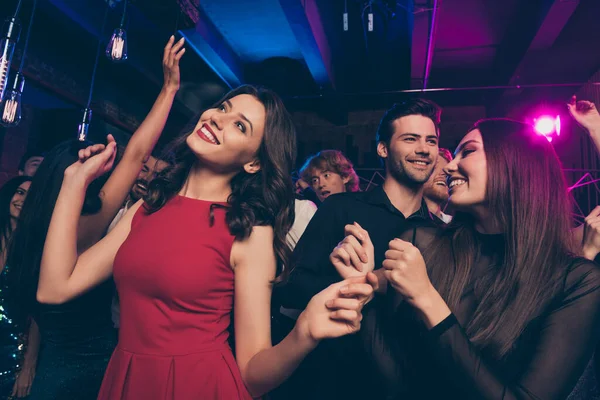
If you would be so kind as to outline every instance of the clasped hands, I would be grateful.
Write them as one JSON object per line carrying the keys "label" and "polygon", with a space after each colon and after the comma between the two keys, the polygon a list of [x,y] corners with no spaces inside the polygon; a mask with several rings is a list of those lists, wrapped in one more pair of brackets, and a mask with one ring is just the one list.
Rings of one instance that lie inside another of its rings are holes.
{"label": "clasped hands", "polygon": [[372,272],[375,270],[374,247],[368,232],[356,222],[345,226],[345,237],[336,247],[330,255],[330,261],[342,278],[346,279],[354,277],[366,276],[371,278],[375,290],[388,283],[411,304],[417,307],[434,289],[429,278],[424,260],[420,251],[412,244],[397,238],[390,241],[382,265],[383,273],[377,275]]}

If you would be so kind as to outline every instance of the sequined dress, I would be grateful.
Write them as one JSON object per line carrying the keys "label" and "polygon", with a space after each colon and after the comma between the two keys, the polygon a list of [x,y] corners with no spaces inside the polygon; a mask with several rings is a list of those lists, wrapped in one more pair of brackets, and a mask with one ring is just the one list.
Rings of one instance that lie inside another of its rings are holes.
{"label": "sequined dress", "polygon": [[113,281],[108,281],[72,301],[59,305],[38,304],[33,316],[40,330],[41,344],[35,378],[31,389],[30,400],[96,400],[107,364],[116,344],[116,333],[112,324],[110,307],[113,294]]}

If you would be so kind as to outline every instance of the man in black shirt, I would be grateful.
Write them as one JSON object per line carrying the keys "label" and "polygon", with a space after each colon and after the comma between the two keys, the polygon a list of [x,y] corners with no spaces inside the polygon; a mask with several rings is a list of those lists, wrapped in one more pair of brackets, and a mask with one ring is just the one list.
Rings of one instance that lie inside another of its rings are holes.
{"label": "man in black shirt", "polygon": [[[438,147],[440,108],[432,102],[420,99],[410,99],[389,109],[382,119],[377,134],[377,151],[385,166],[386,177],[383,185],[369,192],[345,193],[330,196],[321,206],[309,224],[294,251],[294,268],[287,283],[276,290],[276,298],[285,308],[304,309],[311,297],[333,283],[340,281],[341,277],[329,260],[329,255],[344,237],[344,226],[357,222],[368,232],[374,247],[375,273],[381,281],[380,290],[387,287],[380,269],[390,241],[416,226],[431,225],[433,221],[423,198],[423,185],[431,176],[438,158]],[[328,399],[342,398],[346,399],[363,398],[375,399],[376,376],[368,377],[370,370],[368,356],[355,336],[324,343],[308,358],[295,379],[302,382],[295,390],[295,398]],[[342,384],[342,380],[352,382],[351,385]]]}

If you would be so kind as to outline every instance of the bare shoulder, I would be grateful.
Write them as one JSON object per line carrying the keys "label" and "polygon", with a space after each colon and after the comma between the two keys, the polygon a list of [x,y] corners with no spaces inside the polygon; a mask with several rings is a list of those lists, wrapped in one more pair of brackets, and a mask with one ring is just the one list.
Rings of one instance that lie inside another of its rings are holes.
{"label": "bare shoulder", "polygon": [[273,246],[274,233],[272,226],[254,226],[250,234],[247,238],[239,240],[235,240],[232,246],[231,253],[231,265],[234,270],[240,266],[262,262],[271,257],[274,257]]}
{"label": "bare shoulder", "polygon": [[118,222],[113,230],[109,234],[115,231],[123,232],[124,231],[129,232],[133,219],[135,215],[139,209],[143,204],[143,200],[140,200],[137,202],[127,210],[123,216]]}

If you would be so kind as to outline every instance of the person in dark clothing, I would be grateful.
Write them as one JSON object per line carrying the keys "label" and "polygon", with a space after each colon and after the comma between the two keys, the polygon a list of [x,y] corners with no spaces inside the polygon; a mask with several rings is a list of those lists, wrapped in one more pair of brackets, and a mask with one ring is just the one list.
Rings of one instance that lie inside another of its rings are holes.
{"label": "person in dark clothing", "polygon": [[[378,153],[383,160],[386,172],[385,182],[382,186],[368,192],[344,193],[329,196],[322,204],[308,226],[296,247],[293,256],[295,268],[286,283],[275,289],[275,300],[286,308],[303,309],[312,296],[331,284],[353,275],[351,268],[335,268],[328,256],[345,236],[346,225],[357,223],[369,231],[374,244],[376,265],[381,266],[389,241],[407,231],[413,231],[416,226],[433,226],[433,220],[422,197],[423,186],[433,172],[438,155],[439,122],[441,111],[434,103],[420,99],[411,99],[389,109],[382,119],[377,133]],[[343,399],[376,398],[370,390],[377,380],[376,376],[370,377],[369,367],[361,365],[371,362],[356,335],[343,339],[321,343],[317,350],[306,359],[299,371],[289,383],[290,391],[281,398]],[[340,384],[341,379],[354,382],[350,388]],[[380,269],[375,272],[379,279],[384,279]]]}
{"label": "person in dark clothing", "polygon": [[[387,399],[435,399],[446,398],[471,399],[565,399],[572,391],[593,354],[600,332],[600,269],[596,264],[575,255],[570,228],[570,202],[560,163],[550,143],[529,125],[509,120],[485,120],[477,123],[459,144],[453,161],[446,166],[450,191],[450,202],[457,214],[448,228],[433,234],[423,252],[405,240],[392,240],[383,265],[387,286],[387,309],[363,324],[364,344],[370,345],[377,369],[383,378]],[[352,263],[366,273],[373,268],[372,263]],[[371,253],[364,258],[377,259]],[[363,239],[359,251],[368,240]]]}
{"label": "person in dark clothing", "polygon": [[308,187],[313,190],[318,199],[319,204],[331,195],[339,193],[352,192],[356,192],[360,190],[359,183],[359,178],[355,171],[352,163],[341,151],[335,150],[323,150],[318,153],[308,158],[302,167],[299,172],[300,177],[297,183],[302,188],[302,181],[306,187],[302,189],[303,194],[308,195],[307,191]]}

